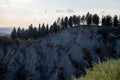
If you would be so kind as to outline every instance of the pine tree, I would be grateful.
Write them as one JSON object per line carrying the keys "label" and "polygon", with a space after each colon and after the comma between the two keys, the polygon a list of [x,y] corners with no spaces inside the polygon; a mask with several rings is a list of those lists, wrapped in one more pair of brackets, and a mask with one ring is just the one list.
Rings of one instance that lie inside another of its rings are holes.
{"label": "pine tree", "polygon": [[41,25],[39,24],[37,36],[38,36],[38,38],[42,37],[42,34]]}
{"label": "pine tree", "polygon": [[65,24],[63,17],[61,20],[61,29],[65,29],[65,27],[66,29]]}
{"label": "pine tree", "polygon": [[73,25],[76,26],[77,26],[77,16],[75,15],[73,15]]}
{"label": "pine tree", "polygon": [[38,35],[37,32],[37,28],[35,26],[33,29],[33,38],[35,39],[39,38],[36,36]]}
{"label": "pine tree", "polygon": [[80,26],[80,22],[81,20],[80,16],[77,16],[76,21],[77,26]]}
{"label": "pine tree", "polygon": [[31,40],[33,37],[33,27],[32,23],[29,27],[29,35],[28,35]]}
{"label": "pine tree", "polygon": [[86,16],[86,20],[87,24],[88,25],[92,24],[92,14],[91,14],[88,12]]}
{"label": "pine tree", "polygon": [[81,18],[81,21],[84,26],[85,23],[85,18],[84,14]]}
{"label": "pine tree", "polygon": [[73,25],[73,20],[72,16],[70,16],[68,22],[69,27],[72,27]]}
{"label": "pine tree", "polygon": [[102,19],[102,26],[106,26],[106,18],[104,16]]}
{"label": "pine tree", "polygon": [[49,35],[49,25],[47,23],[46,28],[46,34]]}
{"label": "pine tree", "polygon": [[58,29],[57,23],[55,21],[53,24],[53,32],[56,33],[57,33]]}
{"label": "pine tree", "polygon": [[17,38],[21,38],[21,28],[19,27],[17,31],[17,36],[16,34]]}
{"label": "pine tree", "polygon": [[68,17],[66,16],[64,21],[65,23],[65,28],[69,27],[68,26]]}
{"label": "pine tree", "polygon": [[45,37],[46,35],[46,29],[44,23],[42,25],[41,33],[42,37]]}
{"label": "pine tree", "polygon": [[113,19],[113,25],[114,27],[118,27],[118,18],[116,14]]}
{"label": "pine tree", "polygon": [[16,39],[16,29],[15,27],[11,33],[11,37],[12,39]]}
{"label": "pine tree", "polygon": [[60,26],[61,24],[61,20],[60,16],[57,20],[57,25]]}
{"label": "pine tree", "polygon": [[96,14],[94,14],[93,17],[93,24],[94,24],[98,25],[99,23],[99,16]]}
{"label": "pine tree", "polygon": [[112,18],[109,14],[107,17],[106,15],[106,25],[108,26],[112,26]]}
{"label": "pine tree", "polygon": [[21,38],[24,39],[25,39],[25,32],[24,28],[22,28],[21,33]]}
{"label": "pine tree", "polygon": [[50,28],[50,34],[53,34],[53,25],[51,25]]}

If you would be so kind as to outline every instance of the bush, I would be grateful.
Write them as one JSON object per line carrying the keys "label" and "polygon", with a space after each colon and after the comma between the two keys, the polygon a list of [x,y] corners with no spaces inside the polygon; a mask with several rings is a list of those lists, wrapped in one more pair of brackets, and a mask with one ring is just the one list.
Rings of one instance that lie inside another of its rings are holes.
{"label": "bush", "polygon": [[74,80],[120,80],[120,59],[118,60],[109,60],[106,62],[101,63],[93,65],[95,66],[92,67],[94,67],[92,71],[90,70],[86,70],[86,74],[87,72],[86,76],[82,76],[81,78],[77,79]]}

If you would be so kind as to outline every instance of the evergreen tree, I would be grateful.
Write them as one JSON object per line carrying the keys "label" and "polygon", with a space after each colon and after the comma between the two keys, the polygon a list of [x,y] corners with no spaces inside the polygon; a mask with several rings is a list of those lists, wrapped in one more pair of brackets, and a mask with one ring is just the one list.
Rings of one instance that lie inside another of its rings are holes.
{"label": "evergreen tree", "polygon": [[81,21],[84,26],[85,23],[85,18],[84,14],[81,18]]}
{"label": "evergreen tree", "polygon": [[77,16],[76,21],[77,26],[80,26],[80,20],[81,22],[80,16]]}
{"label": "evergreen tree", "polygon": [[106,25],[108,26],[112,26],[112,18],[109,14],[107,17],[106,15]]}
{"label": "evergreen tree", "polygon": [[29,27],[29,35],[28,35],[31,40],[33,37],[33,27],[32,23]]}
{"label": "evergreen tree", "polygon": [[119,15],[118,26],[119,28],[120,26],[120,17]]}
{"label": "evergreen tree", "polygon": [[65,24],[63,17],[61,20],[61,29],[65,29],[65,27],[66,29]]}
{"label": "evergreen tree", "polygon": [[38,38],[42,37],[42,33],[41,26],[39,23],[38,32],[37,36],[38,34]]}
{"label": "evergreen tree", "polygon": [[46,28],[46,34],[49,35],[49,25],[47,23]]}
{"label": "evergreen tree", "polygon": [[73,25],[76,26],[77,26],[77,16],[75,15],[73,15]]}
{"label": "evergreen tree", "polygon": [[37,32],[37,28],[35,26],[33,29],[33,38],[36,39],[39,37],[36,35],[38,35]]}
{"label": "evergreen tree", "polygon": [[70,16],[68,22],[69,27],[72,27],[73,25],[73,20],[72,16]]}
{"label": "evergreen tree", "polygon": [[12,39],[16,39],[16,29],[15,27],[11,33],[11,37]]}
{"label": "evergreen tree", "polygon": [[113,25],[114,27],[118,27],[118,18],[116,14],[113,19]]}
{"label": "evergreen tree", "polygon": [[88,12],[86,16],[86,20],[87,24],[88,25],[92,24],[92,14],[91,14]]}
{"label": "evergreen tree", "polygon": [[58,29],[57,23],[55,21],[53,24],[53,32],[56,33],[57,33]]}
{"label": "evergreen tree", "polygon": [[21,38],[21,28],[19,27],[17,31],[17,36],[16,34],[17,38]]}
{"label": "evergreen tree", "polygon": [[51,25],[50,28],[50,34],[53,34],[53,25]]}
{"label": "evergreen tree", "polygon": [[29,31],[28,29],[24,31],[24,39],[26,39],[26,40],[30,38]]}
{"label": "evergreen tree", "polygon": [[102,19],[102,26],[106,26],[106,18],[104,16]]}
{"label": "evergreen tree", "polygon": [[96,14],[94,14],[93,17],[93,24],[94,24],[98,25],[99,23],[99,16]]}
{"label": "evergreen tree", "polygon": [[25,37],[25,32],[24,28],[22,28],[21,33],[21,38],[24,39]]}
{"label": "evergreen tree", "polygon": [[65,25],[65,28],[69,27],[68,26],[68,17],[66,16],[64,21]]}
{"label": "evergreen tree", "polygon": [[57,20],[57,25],[60,26],[61,24],[61,20],[60,16]]}
{"label": "evergreen tree", "polygon": [[42,37],[45,37],[46,35],[46,29],[44,23],[42,25],[41,33]]}

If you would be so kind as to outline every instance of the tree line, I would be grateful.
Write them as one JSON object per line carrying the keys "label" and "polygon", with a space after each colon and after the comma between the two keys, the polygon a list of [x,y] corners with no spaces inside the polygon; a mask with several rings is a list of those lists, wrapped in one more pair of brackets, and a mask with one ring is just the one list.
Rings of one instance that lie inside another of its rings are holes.
{"label": "tree line", "polygon": [[[14,39],[18,38],[21,39],[27,39],[25,40],[32,39],[37,39],[41,37],[43,37],[56,33],[61,30],[65,29],[69,27],[71,27],[83,25],[99,25],[100,23],[100,17],[96,14],[93,15],[88,12],[86,15],[80,16],[72,15],[74,16],[67,17],[67,16],[63,18],[64,17],[60,18],[60,16],[53,24],[49,26],[48,23],[46,26],[43,22],[42,26],[40,23],[37,29],[37,27],[33,27],[32,23],[26,31],[23,27],[21,30],[20,26],[17,30],[15,27],[11,33],[11,38]],[[120,18],[118,21],[118,17],[116,14],[113,18],[109,15],[102,17],[101,21],[101,25],[103,26],[116,27],[120,26],[119,22],[120,20]]]}

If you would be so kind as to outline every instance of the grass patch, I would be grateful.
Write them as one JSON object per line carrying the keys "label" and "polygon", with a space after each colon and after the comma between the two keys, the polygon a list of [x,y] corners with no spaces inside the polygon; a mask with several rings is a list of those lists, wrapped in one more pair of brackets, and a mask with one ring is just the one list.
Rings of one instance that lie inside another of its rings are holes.
{"label": "grass patch", "polygon": [[105,62],[97,64],[94,64],[93,67],[92,72],[90,69],[86,70],[86,74],[87,72],[86,76],[83,76],[77,79],[74,80],[120,80],[120,59],[118,60],[109,60]]}

